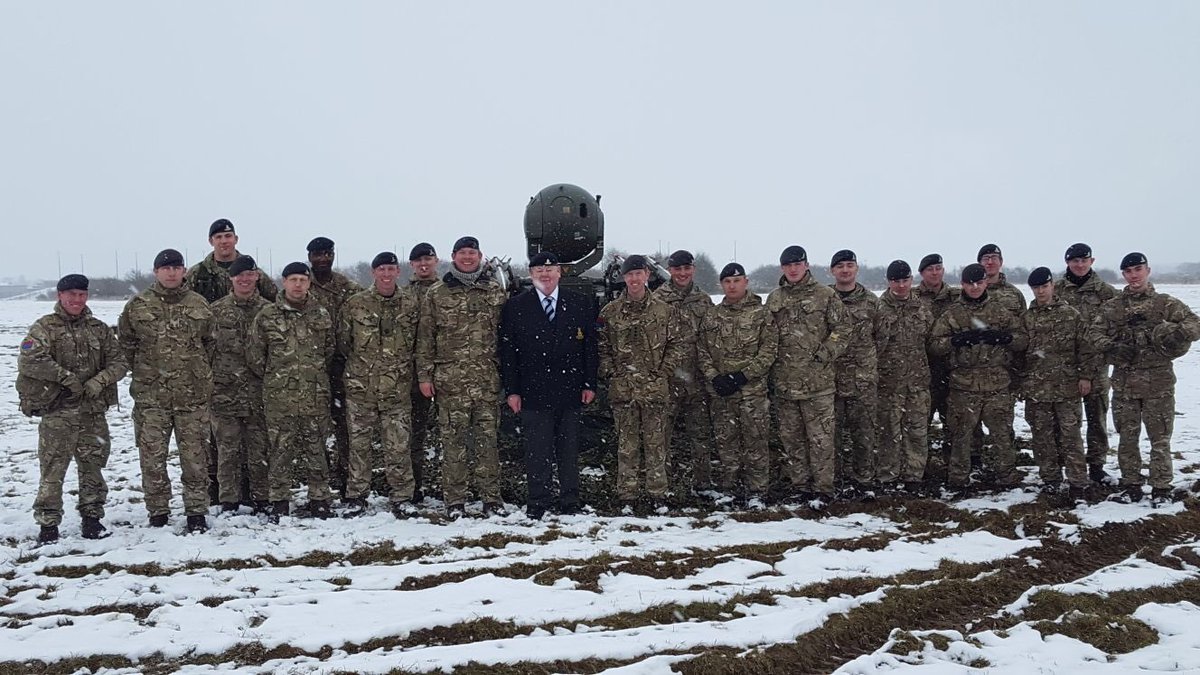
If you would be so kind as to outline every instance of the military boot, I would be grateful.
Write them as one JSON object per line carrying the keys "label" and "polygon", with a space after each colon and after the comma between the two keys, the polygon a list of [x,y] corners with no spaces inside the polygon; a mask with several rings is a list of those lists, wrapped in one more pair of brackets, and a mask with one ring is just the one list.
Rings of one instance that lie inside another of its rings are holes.
{"label": "military boot", "polygon": [[39,534],[37,540],[37,544],[46,544],[58,541],[59,537],[59,531],[57,526],[51,525],[45,525],[40,527]]}
{"label": "military boot", "polygon": [[1171,504],[1174,500],[1171,488],[1153,488],[1151,494],[1151,502],[1152,506],[1157,507]]}
{"label": "military boot", "polygon": [[360,516],[365,513],[367,506],[366,498],[358,497],[356,498],[350,498],[345,500],[345,509],[341,515],[345,518],[352,518]]}
{"label": "military boot", "polygon": [[253,503],[253,509],[252,514],[255,515],[267,514],[270,510],[270,502],[266,500],[255,500]]}
{"label": "military boot", "polygon": [[331,517],[330,503],[325,500],[311,500],[308,505],[310,515],[315,518],[322,519],[327,519]]}
{"label": "military boot", "polygon": [[1093,483],[1100,484],[1104,484],[1110,482],[1111,478],[1105,471],[1102,464],[1088,464],[1088,474],[1089,478]]}
{"label": "military boot", "polygon": [[221,513],[236,513],[239,507],[239,502],[221,502]]}
{"label": "military boot", "polygon": [[96,517],[82,516],[82,538],[95,540],[105,538],[110,534],[103,524]]}
{"label": "military boot", "polygon": [[287,500],[280,500],[271,502],[267,520],[272,523],[279,523],[280,517],[289,515],[290,511],[290,502]]}
{"label": "military boot", "polygon": [[169,516],[168,514],[157,514],[149,516],[149,526],[158,528],[160,527],[164,527],[168,524]]}
{"label": "military boot", "polygon": [[186,519],[186,530],[189,534],[196,533],[204,533],[208,531],[208,525],[205,515],[201,514],[197,514],[195,515],[188,515]]}

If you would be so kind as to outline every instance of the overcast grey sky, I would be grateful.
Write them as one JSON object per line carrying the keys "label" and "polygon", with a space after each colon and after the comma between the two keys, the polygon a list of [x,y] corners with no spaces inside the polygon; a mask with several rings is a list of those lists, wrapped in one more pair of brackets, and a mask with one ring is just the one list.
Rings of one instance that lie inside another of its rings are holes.
{"label": "overcast grey sky", "polygon": [[602,195],[609,246],[651,252],[661,246],[706,251],[720,264],[736,257],[748,266],[775,262],[782,247],[798,242],[823,266],[836,248],[853,248],[865,265],[941,251],[951,265],[972,261],[979,244],[995,240],[1013,265],[1061,267],[1063,249],[1076,239],[1092,243],[1100,265],[1114,267],[1123,253],[1142,248],[1153,264],[1200,259],[1200,2],[426,2],[1,2],[0,13],[0,212],[8,244],[0,248],[0,276],[54,277],[60,255],[64,270],[111,275],[118,251],[122,271],[167,246],[187,249],[189,265],[207,252],[207,225],[218,216],[234,220],[245,251],[278,270],[318,234],[335,239],[341,264],[428,239],[445,255],[457,235],[475,234],[486,252],[524,259],[522,220],[527,199],[548,184],[567,181]]}

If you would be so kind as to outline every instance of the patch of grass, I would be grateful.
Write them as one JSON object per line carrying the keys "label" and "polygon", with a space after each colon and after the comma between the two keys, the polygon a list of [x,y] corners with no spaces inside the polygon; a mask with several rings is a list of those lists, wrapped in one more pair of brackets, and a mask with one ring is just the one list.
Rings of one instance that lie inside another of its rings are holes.
{"label": "patch of grass", "polygon": [[1101,614],[1086,614],[1079,612],[1072,612],[1059,621],[1040,621],[1031,625],[1043,635],[1060,634],[1088,643],[1108,654],[1125,654],[1158,642],[1158,633],[1144,623],[1130,616]]}
{"label": "patch of grass", "polygon": [[829,550],[850,551],[864,550],[873,551],[878,551],[886,548],[889,543],[899,538],[900,534],[884,532],[865,536],[854,539],[836,539],[825,542],[822,547]]}

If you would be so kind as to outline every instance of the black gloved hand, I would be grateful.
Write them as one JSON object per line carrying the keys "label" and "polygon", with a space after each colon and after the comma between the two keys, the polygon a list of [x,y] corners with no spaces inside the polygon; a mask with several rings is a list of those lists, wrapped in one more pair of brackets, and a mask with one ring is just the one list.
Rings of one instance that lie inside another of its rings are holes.
{"label": "black gloved hand", "polygon": [[1011,332],[997,329],[985,329],[980,332],[979,340],[981,344],[998,345],[1005,345],[1012,342],[1012,336]]}
{"label": "black gloved hand", "polygon": [[736,386],[736,390],[739,390],[747,384],[748,380],[742,371],[738,371],[728,375]]}
{"label": "black gloved hand", "polygon": [[968,347],[979,343],[979,330],[963,330],[951,336],[951,344],[955,347]]}
{"label": "black gloved hand", "polygon": [[737,391],[736,385],[730,375],[723,374],[712,378],[711,383],[714,390],[719,396],[726,397],[731,395]]}
{"label": "black gloved hand", "polygon": [[1130,314],[1127,320],[1127,324],[1132,327],[1138,326],[1146,322],[1146,317],[1140,313]]}

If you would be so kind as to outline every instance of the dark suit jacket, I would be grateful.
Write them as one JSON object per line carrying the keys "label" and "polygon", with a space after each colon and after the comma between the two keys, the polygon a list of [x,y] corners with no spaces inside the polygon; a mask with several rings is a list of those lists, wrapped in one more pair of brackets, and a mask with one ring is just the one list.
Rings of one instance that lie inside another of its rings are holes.
{"label": "dark suit jacket", "polygon": [[581,406],[581,392],[585,389],[597,390],[598,354],[595,327],[597,306],[596,299],[559,287],[554,323],[547,320],[538,292],[532,288],[507,301],[502,312],[499,344],[498,348],[502,381],[506,396],[516,394],[522,396],[522,408],[541,410]]}

